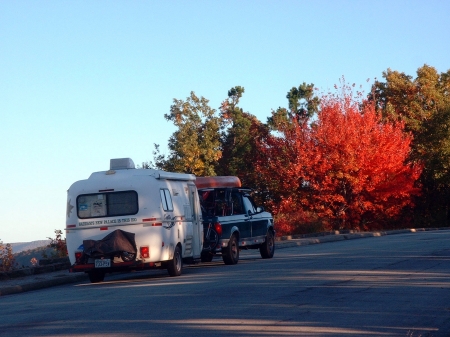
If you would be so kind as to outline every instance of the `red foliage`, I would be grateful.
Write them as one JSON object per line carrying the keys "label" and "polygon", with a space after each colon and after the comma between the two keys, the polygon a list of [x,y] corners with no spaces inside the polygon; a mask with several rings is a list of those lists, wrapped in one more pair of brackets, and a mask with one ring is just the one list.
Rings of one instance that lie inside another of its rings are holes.
{"label": "red foliage", "polygon": [[[400,213],[403,208],[411,204],[411,196],[421,192],[415,185],[421,171],[421,166],[407,163],[411,142],[411,136],[403,132],[403,124],[382,123],[376,113],[373,105],[366,104],[362,107],[353,98],[351,93],[345,90],[341,96],[326,96],[321,99],[321,108],[312,126],[303,121],[292,120],[288,123],[278,126],[278,135],[269,135],[260,142],[260,152],[264,154],[256,167],[257,172],[267,180],[272,193],[272,210],[276,215],[291,214],[302,210],[304,214],[317,214],[323,223],[328,222],[331,229],[358,229],[365,230],[382,227],[384,221]],[[294,231],[296,224],[292,223],[282,225],[285,231]],[[306,217],[303,221],[312,221]]]}

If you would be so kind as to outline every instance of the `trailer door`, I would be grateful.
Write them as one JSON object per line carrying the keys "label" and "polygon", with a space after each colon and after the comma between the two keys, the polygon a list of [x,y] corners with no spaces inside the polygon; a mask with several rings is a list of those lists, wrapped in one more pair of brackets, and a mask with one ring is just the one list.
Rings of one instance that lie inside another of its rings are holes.
{"label": "trailer door", "polygon": [[203,244],[203,227],[201,215],[199,202],[197,189],[195,185],[189,185],[189,199],[191,210],[193,227],[193,253],[194,257],[199,257],[201,253]]}

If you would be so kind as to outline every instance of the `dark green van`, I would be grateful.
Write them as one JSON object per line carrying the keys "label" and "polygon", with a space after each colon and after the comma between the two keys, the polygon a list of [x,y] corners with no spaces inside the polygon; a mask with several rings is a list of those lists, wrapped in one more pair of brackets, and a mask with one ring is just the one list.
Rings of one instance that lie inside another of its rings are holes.
{"label": "dark green van", "polygon": [[[275,250],[275,233],[273,217],[269,212],[264,211],[264,207],[258,207],[250,195],[251,189],[240,188],[240,181],[235,177],[239,183],[227,184],[196,183],[198,188],[202,213],[204,229],[204,242],[201,257],[202,262],[210,262],[215,255],[221,255],[225,264],[236,264],[239,259],[239,251],[243,249],[259,249],[262,258],[272,258]],[[221,177],[208,177],[210,180],[216,178],[220,180]]]}

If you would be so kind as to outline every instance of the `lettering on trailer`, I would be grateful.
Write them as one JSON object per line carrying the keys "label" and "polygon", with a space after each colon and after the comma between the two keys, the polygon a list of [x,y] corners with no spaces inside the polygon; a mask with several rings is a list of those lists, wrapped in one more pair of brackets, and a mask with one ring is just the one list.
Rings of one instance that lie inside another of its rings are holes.
{"label": "lettering on trailer", "polygon": [[87,221],[83,222],[79,222],[78,226],[91,226],[96,225],[111,224],[128,223],[137,222],[137,218],[123,218],[119,219],[107,220]]}
{"label": "lettering on trailer", "polygon": [[[169,229],[173,227],[174,225],[175,227],[175,222],[173,221],[169,223],[170,224],[164,223],[163,226],[165,229]],[[174,215],[173,219],[170,214],[167,214],[164,218],[165,221],[175,220],[176,218]]]}
{"label": "lettering on trailer", "polygon": [[79,225],[80,226],[86,226],[95,225],[95,221],[91,221],[87,222],[79,222],[78,226]]}

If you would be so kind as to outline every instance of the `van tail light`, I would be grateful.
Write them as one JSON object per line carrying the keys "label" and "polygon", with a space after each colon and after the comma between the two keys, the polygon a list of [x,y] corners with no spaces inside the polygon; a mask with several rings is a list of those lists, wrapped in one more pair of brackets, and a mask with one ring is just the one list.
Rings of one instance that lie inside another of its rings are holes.
{"label": "van tail light", "polygon": [[148,246],[141,246],[140,248],[140,252],[141,258],[148,258],[150,257],[150,253],[149,248]]}
{"label": "van tail light", "polygon": [[222,225],[218,222],[217,221],[214,225],[214,228],[218,235],[218,236],[222,236]]}
{"label": "van tail light", "polygon": [[81,252],[75,252],[75,258],[76,264],[81,264],[81,261],[83,253]]}

